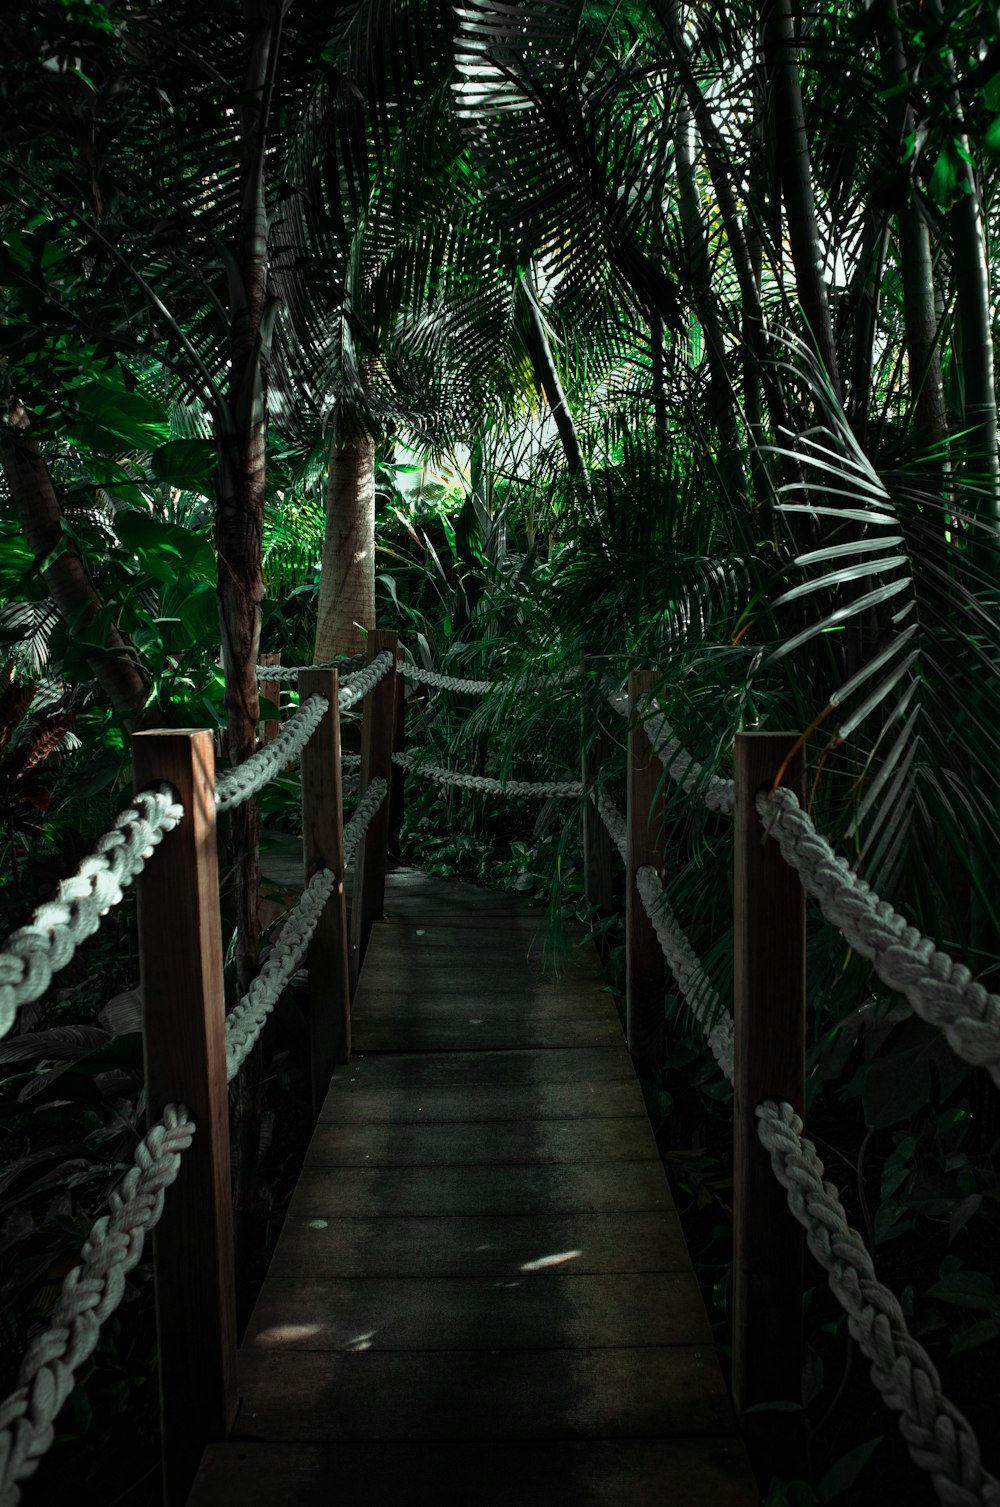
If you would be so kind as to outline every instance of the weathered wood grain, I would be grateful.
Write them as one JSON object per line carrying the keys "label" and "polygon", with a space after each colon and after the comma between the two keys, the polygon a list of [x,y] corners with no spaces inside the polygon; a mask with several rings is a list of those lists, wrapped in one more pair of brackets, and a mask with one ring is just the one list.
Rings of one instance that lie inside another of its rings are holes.
{"label": "weathered wood grain", "polygon": [[802,1312],[804,1232],[791,1213],[756,1133],[755,1108],[766,1097],[790,1102],[800,1114],[804,1111],[806,1020],[806,934],[805,893],[796,872],[783,861],[775,837],[765,835],[754,806],[758,792],[771,789],[777,777],[805,802],[805,763],[801,740],[791,733],[738,734],[735,742],[734,1011],[735,1047],[734,1158],[733,1390],[741,1412],[769,1400],[796,1401],[800,1395],[802,1359]]}
{"label": "weathered wood grain", "polygon": [[237,1408],[236,1325],[232,1277],[233,1244],[224,995],[220,922],[213,739],[208,730],[137,732],[132,743],[136,791],[166,780],[185,809],[180,825],[168,834],[138,880],[138,926],[144,1006],[143,1030],[147,1124],[155,1124],[168,1104],[184,1104],[197,1129],[153,1235],[165,1502],[171,1507],[184,1501],[206,1441],[224,1438]]}

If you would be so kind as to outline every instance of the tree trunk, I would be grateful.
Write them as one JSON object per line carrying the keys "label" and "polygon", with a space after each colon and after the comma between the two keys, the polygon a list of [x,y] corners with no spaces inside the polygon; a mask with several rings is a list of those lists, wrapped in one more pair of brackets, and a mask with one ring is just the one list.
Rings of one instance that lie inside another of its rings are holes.
{"label": "tree trunk", "polygon": [[[89,637],[88,630],[104,609],[74,540],[65,532],[62,512],[48,470],[30,433],[28,413],[16,402],[0,427],[0,458],[9,491],[16,507],[23,535],[37,562],[43,562],[42,574],[53,602],[75,639]],[[84,657],[114,709],[129,727],[136,725],[148,696],[149,682],[131,656],[114,622],[94,627],[107,644],[107,651],[89,648]]]}
{"label": "tree trunk", "polygon": [[773,59],[770,83],[775,105],[774,116],[779,167],[798,299],[808,326],[810,342],[823,366],[836,400],[841,402],[841,387],[824,271],[825,257],[816,211],[808,140],[805,127],[798,54],[790,0],[765,0],[762,10],[766,55]]}
{"label": "tree trunk", "polygon": [[588,474],[579,435],[564,393],[545,330],[532,277],[530,272],[524,275],[523,282],[528,317],[527,348],[536,382],[548,402],[559,436],[570,474],[589,490]]}
{"label": "tree trunk", "polygon": [[747,481],[742,459],[742,446],[736,416],[736,395],[729,374],[722,327],[711,284],[711,268],[697,185],[691,113],[685,105],[678,110],[675,138],[675,154],[681,227],[689,273],[693,286],[693,305],[704,334],[711,381],[711,412],[717,426],[720,444],[719,473],[732,500],[746,510],[749,504]]}
{"label": "tree trunk", "polygon": [[374,569],[375,543],[375,505],[374,440],[366,431],[331,447],[315,650],[316,662],[328,662],[337,654],[354,654],[364,649],[366,633],[375,629]]}
{"label": "tree trunk", "polygon": [[[929,223],[916,192],[910,167],[900,166],[901,182],[897,220],[909,386],[915,432],[922,449],[941,454],[941,479],[947,470],[946,451],[948,435],[947,409],[941,365],[939,330]],[[901,36],[897,0],[888,0],[883,15],[882,51],[888,96],[895,102],[890,119],[894,155],[898,158],[915,130],[914,111],[907,98],[912,79]]]}
{"label": "tree trunk", "polygon": [[[729,164],[726,144],[692,67],[681,23],[677,0],[654,0],[653,8],[671,46],[689,108],[702,143],[706,163],[740,291],[744,340],[767,403],[772,430],[776,433],[786,422],[786,407],[780,379],[770,359],[769,343],[760,292],[760,264],[751,252],[751,243],[743,222]],[[748,428],[756,453],[762,456],[765,439],[757,400],[747,405]],[[758,502],[771,501],[771,488],[764,471],[759,471],[762,487]]]}
{"label": "tree trunk", "polygon": [[[240,98],[240,210],[234,252],[240,278],[235,282],[229,338],[230,371],[225,411],[215,416],[218,463],[216,529],[219,610],[225,684],[228,759],[234,767],[244,762],[256,749],[259,706],[256,673],[263,595],[261,556],[266,476],[268,301],[268,221],[265,194],[265,145],[285,6],[277,0],[272,12],[262,0],[244,0],[245,73]],[[260,820],[255,799],[235,808],[228,823],[234,875],[237,990],[242,996],[258,971],[258,928]],[[245,1065],[238,1087],[235,1135],[237,1211],[245,1214],[254,1204],[260,1129],[259,1046]]]}
{"label": "tree trunk", "polygon": [[[964,405],[963,459],[961,469],[971,488],[965,504],[974,508],[979,526],[970,539],[970,553],[980,566],[995,582],[1000,564],[1000,464],[989,270],[981,191],[971,152],[953,57],[944,44],[932,47],[927,65],[937,73],[948,118],[945,125],[951,137],[956,179],[948,223],[956,290]],[[947,34],[941,0],[930,0],[929,9],[941,37]]]}

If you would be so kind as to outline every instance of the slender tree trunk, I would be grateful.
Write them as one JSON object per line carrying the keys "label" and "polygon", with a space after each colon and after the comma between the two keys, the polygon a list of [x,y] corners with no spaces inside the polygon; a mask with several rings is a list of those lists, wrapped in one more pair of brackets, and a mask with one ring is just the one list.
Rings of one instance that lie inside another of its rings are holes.
{"label": "slender tree trunk", "polygon": [[[916,435],[923,449],[940,453],[942,482],[947,469],[948,420],[940,353],[939,324],[929,223],[916,192],[910,168],[901,165],[898,217],[899,260],[903,289],[904,319],[909,387]],[[912,81],[901,35],[897,0],[887,0],[883,14],[883,63],[889,96],[895,103],[889,118],[894,151],[898,158],[915,130],[914,110],[906,97]]]}
{"label": "slender tree trunk", "polygon": [[[268,222],[265,193],[265,147],[285,3],[275,0],[273,11],[263,0],[244,0],[245,71],[240,99],[241,200],[233,255],[240,275],[234,283],[229,342],[230,370],[225,413],[218,416],[216,431],[218,462],[216,533],[220,621],[225,683],[228,758],[234,767],[244,762],[256,749],[259,706],[256,673],[263,595],[261,557],[266,478],[268,303]],[[259,967],[258,928],[260,819],[255,799],[233,809],[229,827],[234,877],[237,989],[245,994]],[[243,1214],[254,1205],[260,1129],[260,1047],[246,1063],[237,1088],[236,1161],[236,1207]]]}
{"label": "slender tree trunk", "polygon": [[[776,432],[787,422],[786,406],[779,376],[771,361],[768,334],[761,301],[759,258],[755,261],[736,194],[727,146],[692,68],[682,28],[677,0],[653,0],[653,9],[670,45],[678,68],[681,83],[702,144],[707,169],[720,214],[741,297],[744,339],[767,403],[772,430]],[[762,423],[758,423],[759,403],[750,402],[746,411],[754,447],[761,447],[766,443]],[[769,498],[770,489],[763,474],[761,479]]]}
{"label": "slender tree trunk", "polygon": [[770,82],[775,104],[774,116],[779,167],[798,298],[808,326],[810,341],[825,370],[836,400],[841,402],[841,386],[826,282],[824,277],[825,255],[817,217],[808,140],[805,127],[798,54],[790,0],[764,0],[762,11],[766,54],[773,59]]}
{"label": "slender tree trunk", "polygon": [[317,662],[327,662],[336,654],[355,654],[364,648],[366,633],[375,628],[375,503],[374,440],[365,430],[346,440],[336,434],[330,456],[315,652]]}
{"label": "slender tree trunk", "polygon": [[[63,515],[47,467],[29,430],[29,414],[16,402],[0,427],[0,461],[25,539],[37,562],[43,562],[42,574],[53,602],[74,638],[87,637],[104,606],[74,541],[65,531]],[[148,696],[149,683],[131,655],[113,621],[100,628],[107,650],[87,650],[86,661],[114,709],[130,727],[137,723]]]}
{"label": "slender tree trunk", "polygon": [[718,430],[720,445],[719,473],[734,502],[738,501],[745,510],[750,502],[742,456],[742,446],[736,414],[736,395],[729,375],[723,331],[711,284],[711,270],[697,184],[691,112],[682,105],[678,112],[674,139],[680,216],[685,251],[694,293],[694,308],[704,333],[712,390],[711,408]]}
{"label": "slender tree trunk", "polygon": [[541,316],[536,292],[531,274],[526,272],[523,281],[528,322],[526,344],[536,383],[542,391],[549,405],[560,439],[570,474],[589,491],[588,474],[580,438],[557,371]]}
{"label": "slender tree trunk", "polygon": [[848,296],[849,320],[846,335],[850,343],[848,419],[852,430],[863,449],[867,448],[872,401],[872,380],[875,334],[879,305],[879,297],[888,236],[887,215],[880,204],[870,205],[857,269]]}

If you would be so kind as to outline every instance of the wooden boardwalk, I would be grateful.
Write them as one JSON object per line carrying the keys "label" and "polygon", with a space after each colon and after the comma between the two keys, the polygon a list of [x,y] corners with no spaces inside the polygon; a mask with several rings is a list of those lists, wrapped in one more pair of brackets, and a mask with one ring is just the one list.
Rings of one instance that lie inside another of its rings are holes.
{"label": "wooden boardwalk", "polygon": [[389,877],[386,921],[376,925],[355,1004],[353,1061],[334,1076],[271,1267],[240,1353],[241,1408],[231,1440],[206,1450],[191,1507],[328,1507],[665,1507],[752,1507],[758,1500],[712,1346],[708,1323],[615,1012],[592,949],[574,947],[557,972],[546,964],[546,916],[525,901],[401,870]]}

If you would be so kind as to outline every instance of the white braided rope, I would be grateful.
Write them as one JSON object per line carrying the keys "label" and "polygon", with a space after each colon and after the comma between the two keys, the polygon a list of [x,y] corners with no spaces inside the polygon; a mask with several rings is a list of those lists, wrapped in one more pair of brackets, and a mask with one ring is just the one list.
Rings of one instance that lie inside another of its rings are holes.
{"label": "white braided rope", "polygon": [[508,781],[451,770],[433,763],[414,760],[410,755],[398,752],[393,754],[393,762],[400,767],[440,785],[502,795],[509,797],[566,797],[579,796],[583,789],[581,781],[543,782]]}
{"label": "white braided rope", "polygon": [[510,691],[518,692],[564,686],[576,680],[582,672],[580,668],[565,672],[555,672],[523,680],[509,678],[504,680],[476,679],[467,679],[425,669],[404,661],[398,661],[397,671],[413,682],[427,685],[435,688],[475,695],[484,695],[491,692]]}
{"label": "white braided rope", "polygon": [[330,869],[322,869],[313,876],[285,923],[266,960],[247,991],[227,1017],[225,1025],[226,1043],[227,1081],[232,1082],[256,1043],[272,1010],[298,969],[330,895],[336,883],[336,876]]}
{"label": "white braided rope", "polygon": [[[636,872],[636,887],[684,1000],[705,1036],[718,1065],[731,1084],[734,1078],[734,1031],[732,1018],[725,1009],[671,909],[659,878],[653,866],[643,866]],[[590,793],[606,828],[622,859],[627,862],[627,829],[625,820],[603,788],[599,787]]]}
{"label": "white braided rope", "polygon": [[[226,1019],[227,1081],[232,1082],[256,1043],[271,1012],[299,968],[323,911],[337,881],[333,871],[323,868],[312,877],[285,923],[258,975]],[[344,831],[344,867],[346,873],[353,861],[357,845],[386,795],[387,787],[385,780],[374,780],[369,787]]]}
{"label": "white braided rope", "polygon": [[811,1252],[827,1273],[831,1289],[848,1314],[849,1331],[871,1363],[871,1377],[889,1407],[899,1414],[899,1426],[915,1464],[931,1474],[940,1501],[948,1507],[1000,1507],[1000,1483],[982,1467],[978,1442],[965,1417],[942,1395],[938,1373],[927,1353],[909,1334],[902,1310],[894,1295],[876,1279],[873,1265],[860,1233],[849,1227],[835,1188],[823,1179],[824,1168],[813,1145],[803,1137],[802,1122],[789,1105],[768,1101],[757,1107],[757,1131],[796,1220],[804,1227]]}
{"label": "white braided rope", "polygon": [[682,996],[701,1030],[718,1065],[731,1085],[734,1081],[734,1027],[732,1018],[725,1008],[670,907],[664,889],[653,866],[643,866],[636,872],[636,887]]}
{"label": "white braided rope", "polygon": [[216,780],[216,804],[219,811],[229,810],[242,804],[265,788],[275,776],[299,755],[319,725],[330,704],[322,696],[311,696],[298,711],[287,720],[276,737],[235,768],[222,771]]}
{"label": "white braided rope", "polygon": [[156,1225],[163,1211],[165,1190],[176,1180],[182,1152],[190,1145],[196,1128],[182,1107],[166,1106],[162,1120],[149,1131],[135,1150],[134,1164],[110,1199],[110,1212],[96,1221],[83,1247],[80,1264],[68,1273],[45,1328],[32,1339],[20,1367],[17,1388],[0,1406],[0,1507],[16,1507],[22,1497],[17,1483],[32,1475],[54,1439],[54,1421],[74,1387],[74,1374],[95,1350],[102,1324],[119,1305],[124,1294],[126,1277],[140,1259],[146,1234]]}
{"label": "white braided rope", "polygon": [[841,931],[855,952],[871,960],[881,980],[890,988],[904,994],[917,1016],[942,1029],[951,1048],[965,1061],[988,1069],[995,1083],[1000,1084],[1000,998],[975,981],[966,965],[955,963],[870,889],[819,834],[808,814],[802,810],[794,792],[783,788],[757,797],[756,810],[766,828],[776,836],[784,860],[796,869],[805,890],[818,900],[824,916]]}
{"label": "white braided rope", "polygon": [[643,719],[643,727],[653,749],[666,772],[688,794],[695,795],[710,810],[722,815],[732,815],[735,808],[735,786],[733,781],[707,775],[702,767],[675,737],[665,716],[659,713]]}
{"label": "white braided rope", "polygon": [[478,695],[485,695],[495,688],[498,683],[490,680],[475,680],[452,676],[425,669],[408,662],[400,660],[397,665],[397,671],[407,679],[417,684],[423,684],[440,689]]}
{"label": "white braided rope", "polygon": [[359,769],[361,764],[361,755],[356,753],[347,753],[341,752],[341,765],[342,769]]}
{"label": "white braided rope", "polygon": [[125,889],[137,876],[165,834],[175,828],[183,816],[183,808],[170,788],[165,785],[138,794],[126,809],[118,814],[110,830],[98,839],[94,851],[81,862],[74,875],[58,884],[55,899],[36,908],[31,921],[11,934],[0,951],[0,1037],[7,1035],[14,1023],[17,1009],[43,995],[55,974],[69,963],[79,945],[96,931],[107,912],[122,900]]}
{"label": "white braided rope", "polygon": [[258,683],[286,683],[296,681],[300,675],[313,671],[337,671],[342,675],[358,668],[364,657],[354,657],[344,661],[331,663],[313,664],[289,667],[285,666],[256,665],[256,676]]}
{"label": "white braided rope", "polygon": [[340,711],[348,710],[364,698],[384,677],[396,662],[395,655],[388,650],[383,650],[363,669],[345,679],[339,690],[338,702]]}
{"label": "white braided rope", "polygon": [[375,814],[381,806],[387,795],[389,789],[385,780],[378,778],[371,782],[359,800],[354,813],[344,828],[344,856],[345,872],[351,867],[358,846]]}
{"label": "white braided rope", "polygon": [[[732,815],[735,808],[735,786],[733,781],[706,774],[703,765],[699,764],[674,735],[670,724],[662,713],[656,713],[643,718],[643,728],[658,759],[667,773],[687,794],[694,795],[709,809],[724,815]],[[621,692],[607,697],[608,705],[621,716],[628,717],[630,712],[628,693]]]}
{"label": "white braided rope", "polygon": [[625,820],[607,794],[603,787],[598,787],[590,792],[605,826],[623,861],[627,863],[627,829]]}

